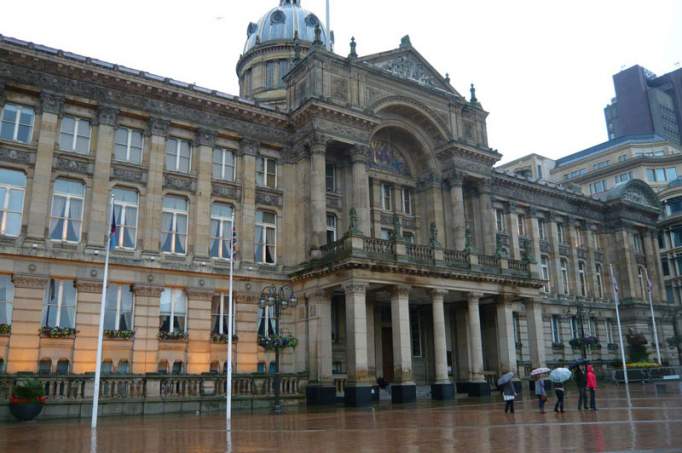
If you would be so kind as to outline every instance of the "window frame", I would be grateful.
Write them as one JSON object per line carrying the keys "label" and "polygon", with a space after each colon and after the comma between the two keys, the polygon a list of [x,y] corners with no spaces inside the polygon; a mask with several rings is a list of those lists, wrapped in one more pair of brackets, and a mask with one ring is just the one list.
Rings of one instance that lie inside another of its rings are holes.
{"label": "window frame", "polygon": [[413,196],[412,189],[408,187],[404,186],[401,189],[401,202],[402,212],[407,215],[412,216],[414,215],[413,202]]}
{"label": "window frame", "polygon": [[506,233],[506,228],[505,224],[504,211],[501,209],[495,209],[496,223],[496,229],[497,233]]}
{"label": "window frame", "polygon": [[[213,149],[212,162],[212,177],[217,180],[234,182],[236,180],[237,164],[237,157],[235,152],[227,148],[217,147]],[[228,154],[232,156],[232,165],[230,166],[227,162],[227,156]],[[220,153],[220,161],[216,163],[216,154]],[[231,175],[226,175],[226,170],[231,168]],[[216,168],[219,168],[220,176],[216,176]]]}
{"label": "window frame", "polygon": [[325,188],[327,193],[337,193],[337,166],[333,163],[325,163]]}
{"label": "window frame", "polygon": [[566,232],[564,223],[560,222],[556,222],[557,228],[557,237],[559,244],[567,245],[565,244],[567,244],[566,240],[567,240],[566,236]]}
{"label": "window frame", "polygon": [[393,202],[393,185],[386,183],[381,183],[381,209],[388,212],[392,212]]}
{"label": "window frame", "polygon": [[110,284],[107,289],[107,296],[105,302],[105,312],[108,310],[109,300],[108,290],[112,288],[116,288],[116,304],[114,310],[109,310],[115,313],[114,329],[107,329],[106,324],[104,328],[108,330],[120,331],[120,324],[122,312],[121,310],[124,296],[123,291],[127,289],[129,292],[131,297],[130,316],[130,326],[124,330],[132,331],[134,330],[135,310],[135,294],[130,285],[120,284]]}
{"label": "window frame", "polygon": [[[13,124],[12,131],[12,138],[0,138],[0,139],[26,144],[31,144],[33,139],[33,133],[35,125],[35,109],[32,107],[11,103],[4,103],[1,113],[0,111],[0,131],[2,128],[2,123]],[[29,129],[28,138],[26,141],[19,140],[19,130],[21,125],[21,117],[24,110],[30,111],[31,117],[31,122],[30,126],[26,125]],[[11,123],[4,121],[6,109],[9,105],[10,106],[16,109],[16,116],[14,122]]]}
{"label": "window frame", "polygon": [[0,299],[0,324],[12,325],[15,291],[16,291],[10,275],[6,275],[0,274],[0,287],[3,291],[0,295],[4,295],[4,299]]}
{"label": "window frame", "polygon": [[[132,128],[125,126],[118,126],[115,131],[114,144],[114,160],[118,162],[124,162],[139,165],[143,162],[144,156],[144,133],[137,129]],[[116,134],[120,131],[126,131],[126,154],[125,159],[121,160],[116,158],[116,147],[125,145],[118,143],[116,139]],[[140,157],[139,161],[131,160],[132,138],[134,133],[140,134],[141,138],[140,149]]]}
{"label": "window frame", "polygon": [[568,260],[564,258],[560,258],[560,264],[561,286],[562,294],[566,296],[570,295],[569,279],[568,268]]}
{"label": "window frame", "polygon": [[[212,258],[226,260],[228,261],[232,259],[231,250],[224,250],[230,247],[230,242],[234,239],[231,237],[225,237],[225,233],[226,223],[229,223],[229,234],[234,235],[235,219],[235,208],[232,204],[219,201],[215,201],[211,203],[210,222],[211,222],[209,236],[209,256]],[[217,205],[221,205],[229,207],[232,212],[232,216],[230,217],[215,215],[214,208]],[[213,227],[212,222],[217,221],[219,225],[218,232],[218,237],[213,236]],[[213,245],[214,241],[219,241],[219,252],[217,256],[213,255]],[[224,243],[227,239],[227,248]],[[234,245],[231,246],[234,250]]]}
{"label": "window frame", "polygon": [[562,343],[561,326],[561,320],[559,315],[552,315],[550,323],[551,329],[552,341],[554,344],[558,344]]}
{"label": "window frame", "polygon": [[[268,265],[277,265],[277,224],[278,217],[277,212],[265,210],[257,210],[256,214],[258,217],[258,213],[267,213],[274,216],[274,223],[267,223],[264,221],[260,221],[256,220],[255,224],[256,232],[254,240],[255,245],[254,252],[257,255],[258,245],[262,243],[262,250],[261,257],[255,256],[256,263]],[[267,238],[267,232],[269,229],[273,230],[274,243],[272,246],[272,262],[267,262],[267,251],[268,247]],[[262,229],[262,242],[259,242],[259,240],[257,232],[259,227]]]}
{"label": "window frame", "polygon": [[[60,129],[59,133],[58,144],[60,151],[68,152],[86,156],[91,154],[92,142],[92,120],[72,115],[64,115],[60,120]],[[85,136],[81,134],[81,124],[85,122],[88,125],[87,130],[88,133],[87,138],[87,152],[82,152],[77,150],[78,138],[84,138]],[[74,127],[72,131],[64,131],[65,119],[70,119],[74,121]],[[71,135],[71,144],[69,148],[62,147],[62,136],[68,136]]]}
{"label": "window frame", "polygon": [[[193,152],[192,143],[188,140],[177,137],[169,137],[166,142],[164,154],[164,169],[167,171],[183,174],[190,174],[192,170],[192,162]],[[187,171],[180,170],[180,162],[182,158],[181,148],[183,143],[187,144],[188,156],[188,167]],[[175,144],[175,163],[173,168],[168,168],[167,164],[169,156],[169,147],[174,140]]]}
{"label": "window frame", "polygon": [[[228,320],[229,314],[227,313],[229,304],[229,294],[223,293],[215,294],[212,299],[211,314],[211,333],[215,335],[228,335]],[[237,335],[236,311],[237,307],[233,297],[232,312],[232,336]],[[218,313],[215,312],[214,308],[218,308]],[[217,324],[218,329],[216,329],[216,322]]]}
{"label": "window frame", "polygon": [[[333,213],[327,213],[326,220],[327,244],[330,244],[338,240],[338,217]],[[330,242],[330,233],[332,235],[332,239]],[[330,224],[330,219],[332,221]]]}
{"label": "window frame", "polygon": [[[78,302],[78,289],[72,280],[67,280],[51,279],[45,292],[43,304],[43,310],[41,322],[41,327],[60,328],[68,328],[75,329],[76,323],[76,318]],[[62,310],[64,306],[64,284],[71,284],[73,287],[73,303],[72,305],[73,321],[71,326],[63,326],[61,320]],[[49,325],[49,307],[53,305],[56,309],[56,317],[54,325]],[[57,300],[56,304],[50,304],[52,287],[54,283],[57,296]]]}
{"label": "window frame", "polygon": [[416,358],[424,358],[424,353],[421,335],[422,333],[421,318],[419,315],[419,311],[415,310],[409,310],[410,331],[411,357]]}
{"label": "window frame", "polygon": [[599,299],[604,299],[604,290],[603,271],[601,263],[595,263],[595,272],[597,291],[597,295]]}
{"label": "window frame", "polygon": [[[162,253],[172,255],[186,256],[188,251],[189,221],[189,201],[186,197],[168,194],[163,197],[162,201],[169,197],[181,199],[185,201],[186,205],[186,210],[182,211],[178,209],[164,207],[165,203],[162,204],[161,240],[160,247]],[[177,219],[183,215],[186,217],[186,230],[184,234],[184,252],[180,253],[177,250]],[[171,234],[171,251],[163,250],[163,243],[162,239],[164,234]],[[168,231],[164,231],[164,225],[163,218],[164,214],[169,214],[172,216],[171,229]]]}
{"label": "window frame", "polygon": [[[116,241],[115,248],[126,250],[136,250],[137,246],[137,234],[139,230],[139,222],[140,212],[139,205],[140,195],[137,190],[123,187],[114,187],[112,193],[116,190],[121,190],[135,193],[137,198],[137,202],[133,203],[126,201],[119,201],[114,196],[114,213],[117,206],[120,208],[120,214],[119,218],[115,219],[117,229],[116,232]],[[133,245],[132,247],[125,247],[124,242],[125,234],[130,228],[134,228]],[[135,217],[135,226],[125,224],[127,217],[127,210],[130,208],[134,208],[136,212]]]}
{"label": "window frame", "polygon": [[[275,158],[259,155],[256,159],[256,185],[259,187],[263,187],[272,189],[276,189],[278,185],[278,162]],[[263,172],[259,171],[259,162],[262,162]],[[274,179],[273,184],[269,185],[268,183],[271,177]],[[273,172],[270,171],[272,168]]]}
{"label": "window frame", "polygon": [[[0,235],[11,237],[20,237],[23,223],[23,213],[25,206],[25,200],[27,179],[27,175],[23,172],[12,168],[0,167],[0,171],[5,170],[11,172],[15,172],[23,175],[24,181],[24,187],[14,185],[9,183],[4,183],[0,182],[0,189],[4,189],[5,193],[4,199],[0,199]],[[7,231],[8,218],[10,214],[19,214],[19,228],[17,234],[9,234]],[[11,211],[10,206],[11,196],[12,192],[21,192],[21,211]]]}
{"label": "window frame", "polygon": [[[159,319],[160,323],[159,328],[160,332],[167,332],[161,328],[164,326],[160,318],[167,316],[169,317],[169,323],[168,325],[169,329],[167,333],[171,333],[175,332],[175,318],[177,314],[176,308],[176,298],[173,296],[178,293],[182,294],[185,306],[183,328],[182,333],[186,334],[188,330],[188,323],[189,299],[185,291],[179,288],[175,288],[165,287],[159,299],[159,305],[160,309],[159,314]],[[170,291],[170,311],[168,315],[164,315],[161,309],[161,296],[162,298],[165,291]]]}
{"label": "window frame", "polygon": [[587,297],[587,290],[586,269],[586,265],[584,261],[580,260],[578,263],[578,279],[580,295],[583,297]]}
{"label": "window frame", "polygon": [[550,261],[548,255],[541,255],[541,270],[543,278],[546,282],[543,287],[545,293],[551,293],[551,276]]}
{"label": "window frame", "polygon": [[[67,178],[57,178],[53,183],[52,201],[50,209],[50,227],[53,219],[61,219],[64,221],[61,234],[59,239],[52,238],[52,228],[49,228],[48,234],[51,241],[58,242],[63,242],[77,244],[81,242],[83,229],[85,205],[85,201],[87,193],[87,187],[85,183],[79,180]],[[76,220],[79,224],[78,236],[78,240],[68,240],[68,225],[75,220],[70,217],[55,217],[52,215],[56,197],[61,197],[65,198],[64,211],[65,216],[70,212],[71,204],[73,200],[80,200],[81,204],[80,217]],[[75,182],[81,185],[83,189],[82,195],[78,195],[56,191],[56,184],[59,180]]]}

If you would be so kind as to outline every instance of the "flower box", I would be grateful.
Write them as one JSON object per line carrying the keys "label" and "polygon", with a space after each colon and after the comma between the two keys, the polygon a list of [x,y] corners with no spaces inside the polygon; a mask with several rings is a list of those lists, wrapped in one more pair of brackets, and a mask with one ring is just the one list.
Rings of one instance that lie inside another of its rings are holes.
{"label": "flower box", "polygon": [[78,332],[75,328],[58,327],[54,327],[44,326],[39,331],[42,337],[51,338],[73,338]]}
{"label": "flower box", "polygon": [[0,324],[0,336],[4,336],[12,334],[11,333],[11,325],[7,324]]}
{"label": "flower box", "polygon": [[563,350],[565,347],[566,346],[562,343],[552,343],[552,349],[555,350]]}
{"label": "flower box", "polygon": [[[224,344],[224,343],[228,343],[228,335],[226,334],[213,334],[211,339],[213,343]],[[234,342],[238,342],[239,338],[236,334],[232,336],[232,341]]]}
{"label": "flower box", "polygon": [[298,343],[298,339],[292,336],[286,335],[280,336],[272,336],[268,337],[258,336],[258,345],[268,350],[272,350],[283,349],[288,347],[295,348]]}
{"label": "flower box", "polygon": [[131,330],[104,330],[104,337],[111,339],[126,339],[124,340],[130,339],[135,336],[135,331]]}
{"label": "flower box", "polygon": [[619,345],[614,343],[610,343],[607,345],[607,349],[610,351],[616,351],[619,349]]}
{"label": "flower box", "polygon": [[185,340],[188,338],[188,334],[186,332],[178,331],[167,332],[165,331],[160,331],[159,334],[159,339],[162,340],[167,340],[171,341],[180,340]]}

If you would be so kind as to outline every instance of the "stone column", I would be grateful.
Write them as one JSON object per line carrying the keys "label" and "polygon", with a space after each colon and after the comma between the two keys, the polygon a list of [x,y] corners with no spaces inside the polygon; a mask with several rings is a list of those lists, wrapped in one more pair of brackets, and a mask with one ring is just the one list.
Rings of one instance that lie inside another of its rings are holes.
{"label": "stone column", "polygon": [[11,374],[19,372],[37,372],[40,355],[40,338],[39,331],[41,327],[43,304],[45,293],[49,280],[48,276],[14,274],[12,279],[15,289],[12,328],[9,344],[8,355],[6,359],[6,371]]}
{"label": "stone column", "polygon": [[436,400],[449,400],[454,398],[454,388],[448,376],[447,361],[447,346],[444,309],[444,297],[448,292],[441,290],[432,290],[431,294],[432,300],[433,329],[434,341],[435,382],[431,385],[432,393],[432,398]]}
{"label": "stone column", "polygon": [[344,287],[345,293],[346,319],[346,352],[348,381],[345,390],[345,404],[351,406],[364,406],[371,403],[371,387],[368,381],[367,336],[366,313],[366,294],[367,284],[358,282],[351,282]]}
{"label": "stone column", "polygon": [[546,356],[544,332],[544,326],[542,304],[542,299],[528,299],[526,303],[526,315],[528,326],[529,347],[531,359],[532,368],[544,367],[546,364]]}
{"label": "stone column", "polygon": [[643,236],[644,248],[646,256],[647,270],[649,274],[649,279],[651,280],[653,289],[652,294],[654,303],[658,303],[665,302],[666,298],[664,282],[662,276],[662,270],[660,258],[660,254],[655,230],[648,230],[641,235]]}
{"label": "stone column", "polygon": [[513,308],[510,296],[502,294],[500,298],[500,302],[497,304],[496,311],[497,334],[498,342],[499,371],[509,371],[517,373],[516,347],[515,343],[513,321]]}
{"label": "stone column", "polygon": [[394,403],[411,402],[416,400],[416,386],[413,379],[412,366],[412,359],[410,326],[409,295],[410,287],[406,286],[399,286],[394,287],[391,299],[391,312],[392,332],[394,371],[394,383],[391,387],[392,401]]}
{"label": "stone column", "polygon": [[332,369],[332,341],[331,334],[332,330],[331,317],[332,302],[330,293],[326,291],[319,291],[309,294],[309,351],[309,376],[310,382],[306,388],[306,400],[308,404],[317,405],[334,405],[336,401],[336,391],[333,380]]}
{"label": "stone column", "polygon": [[[73,356],[72,373],[81,374],[95,371],[99,323],[99,318],[101,303],[102,281],[81,280],[77,280],[76,284],[78,301],[77,299],[76,325],[78,330],[78,334],[74,341],[74,351]],[[107,355],[106,340],[103,346],[103,351],[102,360],[113,359]]]}
{"label": "stone column", "polygon": [[550,218],[548,223],[549,229],[550,243],[552,254],[550,260],[552,264],[551,283],[554,294],[563,295],[563,289],[561,283],[561,270],[560,261],[561,259],[559,249],[559,243],[558,230],[556,218]]}
{"label": "stone column", "polygon": [[158,338],[159,330],[160,300],[160,296],[164,288],[156,286],[134,285],[133,289],[135,294],[135,312],[134,317],[135,335],[133,345],[133,353],[132,374],[142,374],[157,371],[159,342]]}
{"label": "stone column", "polygon": [[536,209],[531,208],[529,213],[530,221],[530,234],[532,242],[532,250],[529,250],[529,254],[532,254],[536,261],[536,263],[541,264],[541,255],[542,255],[540,242],[541,244],[539,221],[538,213]]}
{"label": "stone column", "polygon": [[190,288],[187,290],[188,304],[188,321],[187,330],[189,335],[189,339],[187,347],[187,372],[190,374],[200,374],[210,371],[211,353],[211,310],[212,300],[214,293],[213,289],[199,288]]}
{"label": "stone column", "polygon": [[163,186],[165,159],[166,138],[168,134],[169,122],[158,118],[150,118],[147,134],[149,139],[149,162],[147,192],[144,198],[143,218],[140,227],[143,239],[143,251],[154,255],[160,251],[160,237],[163,195]]}
{"label": "stone column", "polygon": [[352,170],[352,207],[356,210],[358,218],[358,229],[362,235],[370,236],[370,194],[369,181],[367,171],[367,161],[369,148],[365,146],[356,146],[351,150]]}
{"label": "stone column", "polygon": [[367,321],[367,333],[368,355],[368,375],[370,382],[376,382],[376,360],[375,337],[375,305],[374,301],[366,301],[367,311],[366,317]]}
{"label": "stone column", "polygon": [[494,212],[492,204],[491,193],[491,184],[489,180],[485,180],[480,183],[479,188],[479,206],[481,218],[481,228],[483,237],[481,241],[482,247],[482,251],[484,255],[494,255],[496,252],[496,225]]}
{"label": "stone column", "polygon": [[507,221],[507,228],[510,239],[510,252],[511,258],[518,260],[521,258],[518,227],[518,214],[516,205],[512,201],[506,205],[507,211],[506,215]]}
{"label": "stone column", "polygon": [[250,263],[254,263],[255,212],[256,186],[256,157],[259,145],[255,142],[244,140],[240,144],[240,149],[242,156],[242,169],[241,173],[242,189],[242,197],[240,231],[238,229],[240,253],[240,261]]}
{"label": "stone column", "polygon": [[322,140],[317,140],[310,145],[310,191],[311,209],[312,245],[312,249],[319,249],[322,245],[326,244],[326,185],[325,181],[326,171],[326,141]]}
{"label": "stone column", "polygon": [[193,249],[195,259],[207,259],[209,256],[210,234],[211,205],[212,187],[212,168],[213,150],[215,143],[215,132],[204,129],[197,130],[196,141],[197,147],[195,161],[198,170],[197,175],[197,189],[195,205],[193,207],[193,230],[194,234]]}
{"label": "stone column", "polygon": [[466,217],[465,212],[463,190],[462,191],[463,183],[462,175],[458,173],[453,173],[448,181],[450,188],[450,199],[452,214],[452,223],[454,231],[454,248],[459,251],[464,250],[466,243]]}
{"label": "stone column", "polygon": [[[569,221],[564,224],[566,232],[568,236],[568,244],[570,249],[569,264],[569,269],[572,269],[573,278],[568,279],[571,287],[571,294],[580,297],[584,297],[581,292],[579,278],[579,261],[577,251],[578,242],[577,233],[577,225],[575,221]],[[587,273],[585,276],[585,280],[587,283]],[[586,296],[588,290],[586,285]]]}
{"label": "stone column", "polygon": [[62,111],[64,99],[60,96],[43,91],[41,95],[41,109],[40,118],[39,133],[37,144],[36,160],[33,175],[33,181],[31,186],[30,203],[28,208],[27,239],[41,242],[45,240],[50,210],[51,179],[53,162],[53,155],[59,132],[59,119]]}
{"label": "stone column", "polygon": [[468,293],[468,310],[469,332],[469,339],[471,360],[470,379],[472,383],[481,383],[485,382],[483,371],[483,357],[481,328],[480,319],[479,300],[482,295],[479,293]]}

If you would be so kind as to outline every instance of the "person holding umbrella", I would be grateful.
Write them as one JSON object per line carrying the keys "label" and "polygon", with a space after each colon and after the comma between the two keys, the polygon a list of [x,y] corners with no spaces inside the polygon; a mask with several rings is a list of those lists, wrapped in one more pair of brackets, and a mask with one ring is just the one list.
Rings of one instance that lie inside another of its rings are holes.
{"label": "person holding umbrella", "polygon": [[512,380],[513,378],[513,372],[507,372],[502,375],[498,381],[498,387],[502,387],[502,392],[503,398],[505,402],[505,414],[509,412],[514,413],[514,402],[516,395],[516,391]]}
{"label": "person holding umbrella", "polygon": [[574,378],[578,389],[579,395],[578,408],[579,412],[583,407],[587,410],[587,381],[586,376],[582,369],[580,365],[575,366],[575,371]]}
{"label": "person holding umbrella", "polygon": [[565,390],[564,383],[570,379],[572,375],[571,371],[566,368],[557,368],[552,370],[550,374],[550,379],[553,383],[553,384],[557,398],[557,401],[555,405],[554,411],[564,413],[564,404]]}
{"label": "person holding umbrella", "polygon": [[535,395],[537,396],[540,413],[545,413],[544,407],[547,400],[547,397],[545,388],[544,377],[551,371],[547,368],[537,368],[531,372],[531,378],[535,379]]}

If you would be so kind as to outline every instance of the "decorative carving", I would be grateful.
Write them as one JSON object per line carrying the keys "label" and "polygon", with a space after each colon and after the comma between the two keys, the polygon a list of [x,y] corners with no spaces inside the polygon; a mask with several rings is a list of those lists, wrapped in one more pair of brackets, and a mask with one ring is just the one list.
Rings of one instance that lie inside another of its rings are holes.
{"label": "decorative carving", "polygon": [[215,144],[216,135],[213,131],[206,129],[197,129],[196,139],[197,145],[202,146],[213,147]]}
{"label": "decorative carving", "polygon": [[117,126],[119,110],[113,107],[109,106],[100,106],[98,113],[98,124],[101,125],[115,127]]}
{"label": "decorative carving", "polygon": [[416,228],[416,219],[413,217],[403,217],[402,220],[402,224],[405,229],[415,230]]}
{"label": "decorative carving", "polygon": [[23,164],[33,164],[35,161],[35,153],[31,152],[5,148],[0,148],[0,162],[11,162]]}
{"label": "decorative carving", "polygon": [[420,191],[427,190],[431,188],[436,188],[440,187],[442,182],[440,178],[434,173],[429,171],[419,176],[417,180],[417,190]]}
{"label": "decorative carving", "polygon": [[165,137],[168,135],[169,126],[170,122],[167,120],[155,117],[149,119],[147,132],[150,135]]}
{"label": "decorative carving", "polygon": [[80,280],[80,279],[76,281],[76,287],[79,293],[83,293],[102,294],[102,282],[93,280]]}
{"label": "decorative carving", "polygon": [[39,276],[23,274],[14,274],[12,277],[12,282],[16,288],[40,289],[44,289],[48,286],[49,278],[46,276]]}
{"label": "decorative carving", "polygon": [[389,72],[397,77],[404,79],[413,81],[425,86],[434,87],[440,87],[439,78],[424,64],[414,55],[410,53],[401,55],[395,58],[382,62],[372,63],[376,66]]}
{"label": "decorative carving", "polygon": [[369,167],[380,170],[386,171],[407,177],[411,176],[411,171],[406,161],[400,152],[387,142],[379,140],[373,140],[370,146],[371,154],[371,158],[369,161]]}
{"label": "decorative carving", "polygon": [[410,293],[411,287],[406,285],[397,285],[392,287],[392,292],[394,296],[398,296],[404,298],[408,298]]}
{"label": "decorative carving", "polygon": [[93,166],[91,163],[77,159],[68,157],[64,155],[55,155],[53,165],[54,169],[60,170],[67,171],[71,173],[78,173],[82,174],[89,175],[93,174]]}
{"label": "decorative carving", "polygon": [[196,184],[194,178],[188,176],[180,175],[176,174],[164,173],[164,182],[163,186],[165,190],[167,188],[182,191],[186,191],[194,193],[196,190]]}
{"label": "decorative carving", "polygon": [[186,291],[188,299],[193,300],[191,299],[198,300],[211,300],[215,293],[214,289],[198,288],[188,288],[184,291]]}
{"label": "decorative carving", "polygon": [[256,202],[257,204],[273,206],[278,207],[282,207],[282,196],[279,194],[264,190],[265,189],[257,189],[256,196]]}
{"label": "decorative carving", "polygon": [[367,288],[367,284],[362,282],[352,282],[344,285],[344,290],[347,297],[350,296],[360,295],[365,296]]}
{"label": "decorative carving", "polygon": [[50,113],[57,115],[61,114],[63,109],[64,99],[63,95],[43,91],[40,96],[41,102],[41,108],[43,112]]}
{"label": "decorative carving", "polygon": [[350,150],[350,154],[352,163],[367,163],[369,152],[370,151],[369,147],[360,145],[356,145]]}
{"label": "decorative carving", "polygon": [[332,97],[342,101],[347,101],[348,97],[348,84],[347,79],[338,77],[333,77],[331,85],[331,95]]}
{"label": "decorative carving", "polygon": [[164,289],[163,287],[147,285],[139,285],[135,284],[132,288],[136,296],[142,297],[159,298]]}
{"label": "decorative carving", "polygon": [[214,181],[212,184],[212,194],[215,196],[228,198],[238,200],[241,198],[241,188],[239,185],[227,183],[222,182],[220,183]]}
{"label": "decorative carving", "polygon": [[400,216],[396,213],[394,213],[392,217],[392,224],[393,228],[391,234],[393,240],[399,240],[402,238],[401,229]]}
{"label": "decorative carving", "polygon": [[146,184],[147,180],[147,173],[145,169],[132,167],[121,165],[112,165],[112,171],[110,179],[115,179],[117,180],[135,183]]}
{"label": "decorative carving", "polygon": [[258,152],[259,146],[258,142],[249,140],[242,140],[240,143],[240,152],[244,155],[252,156],[256,156]]}

